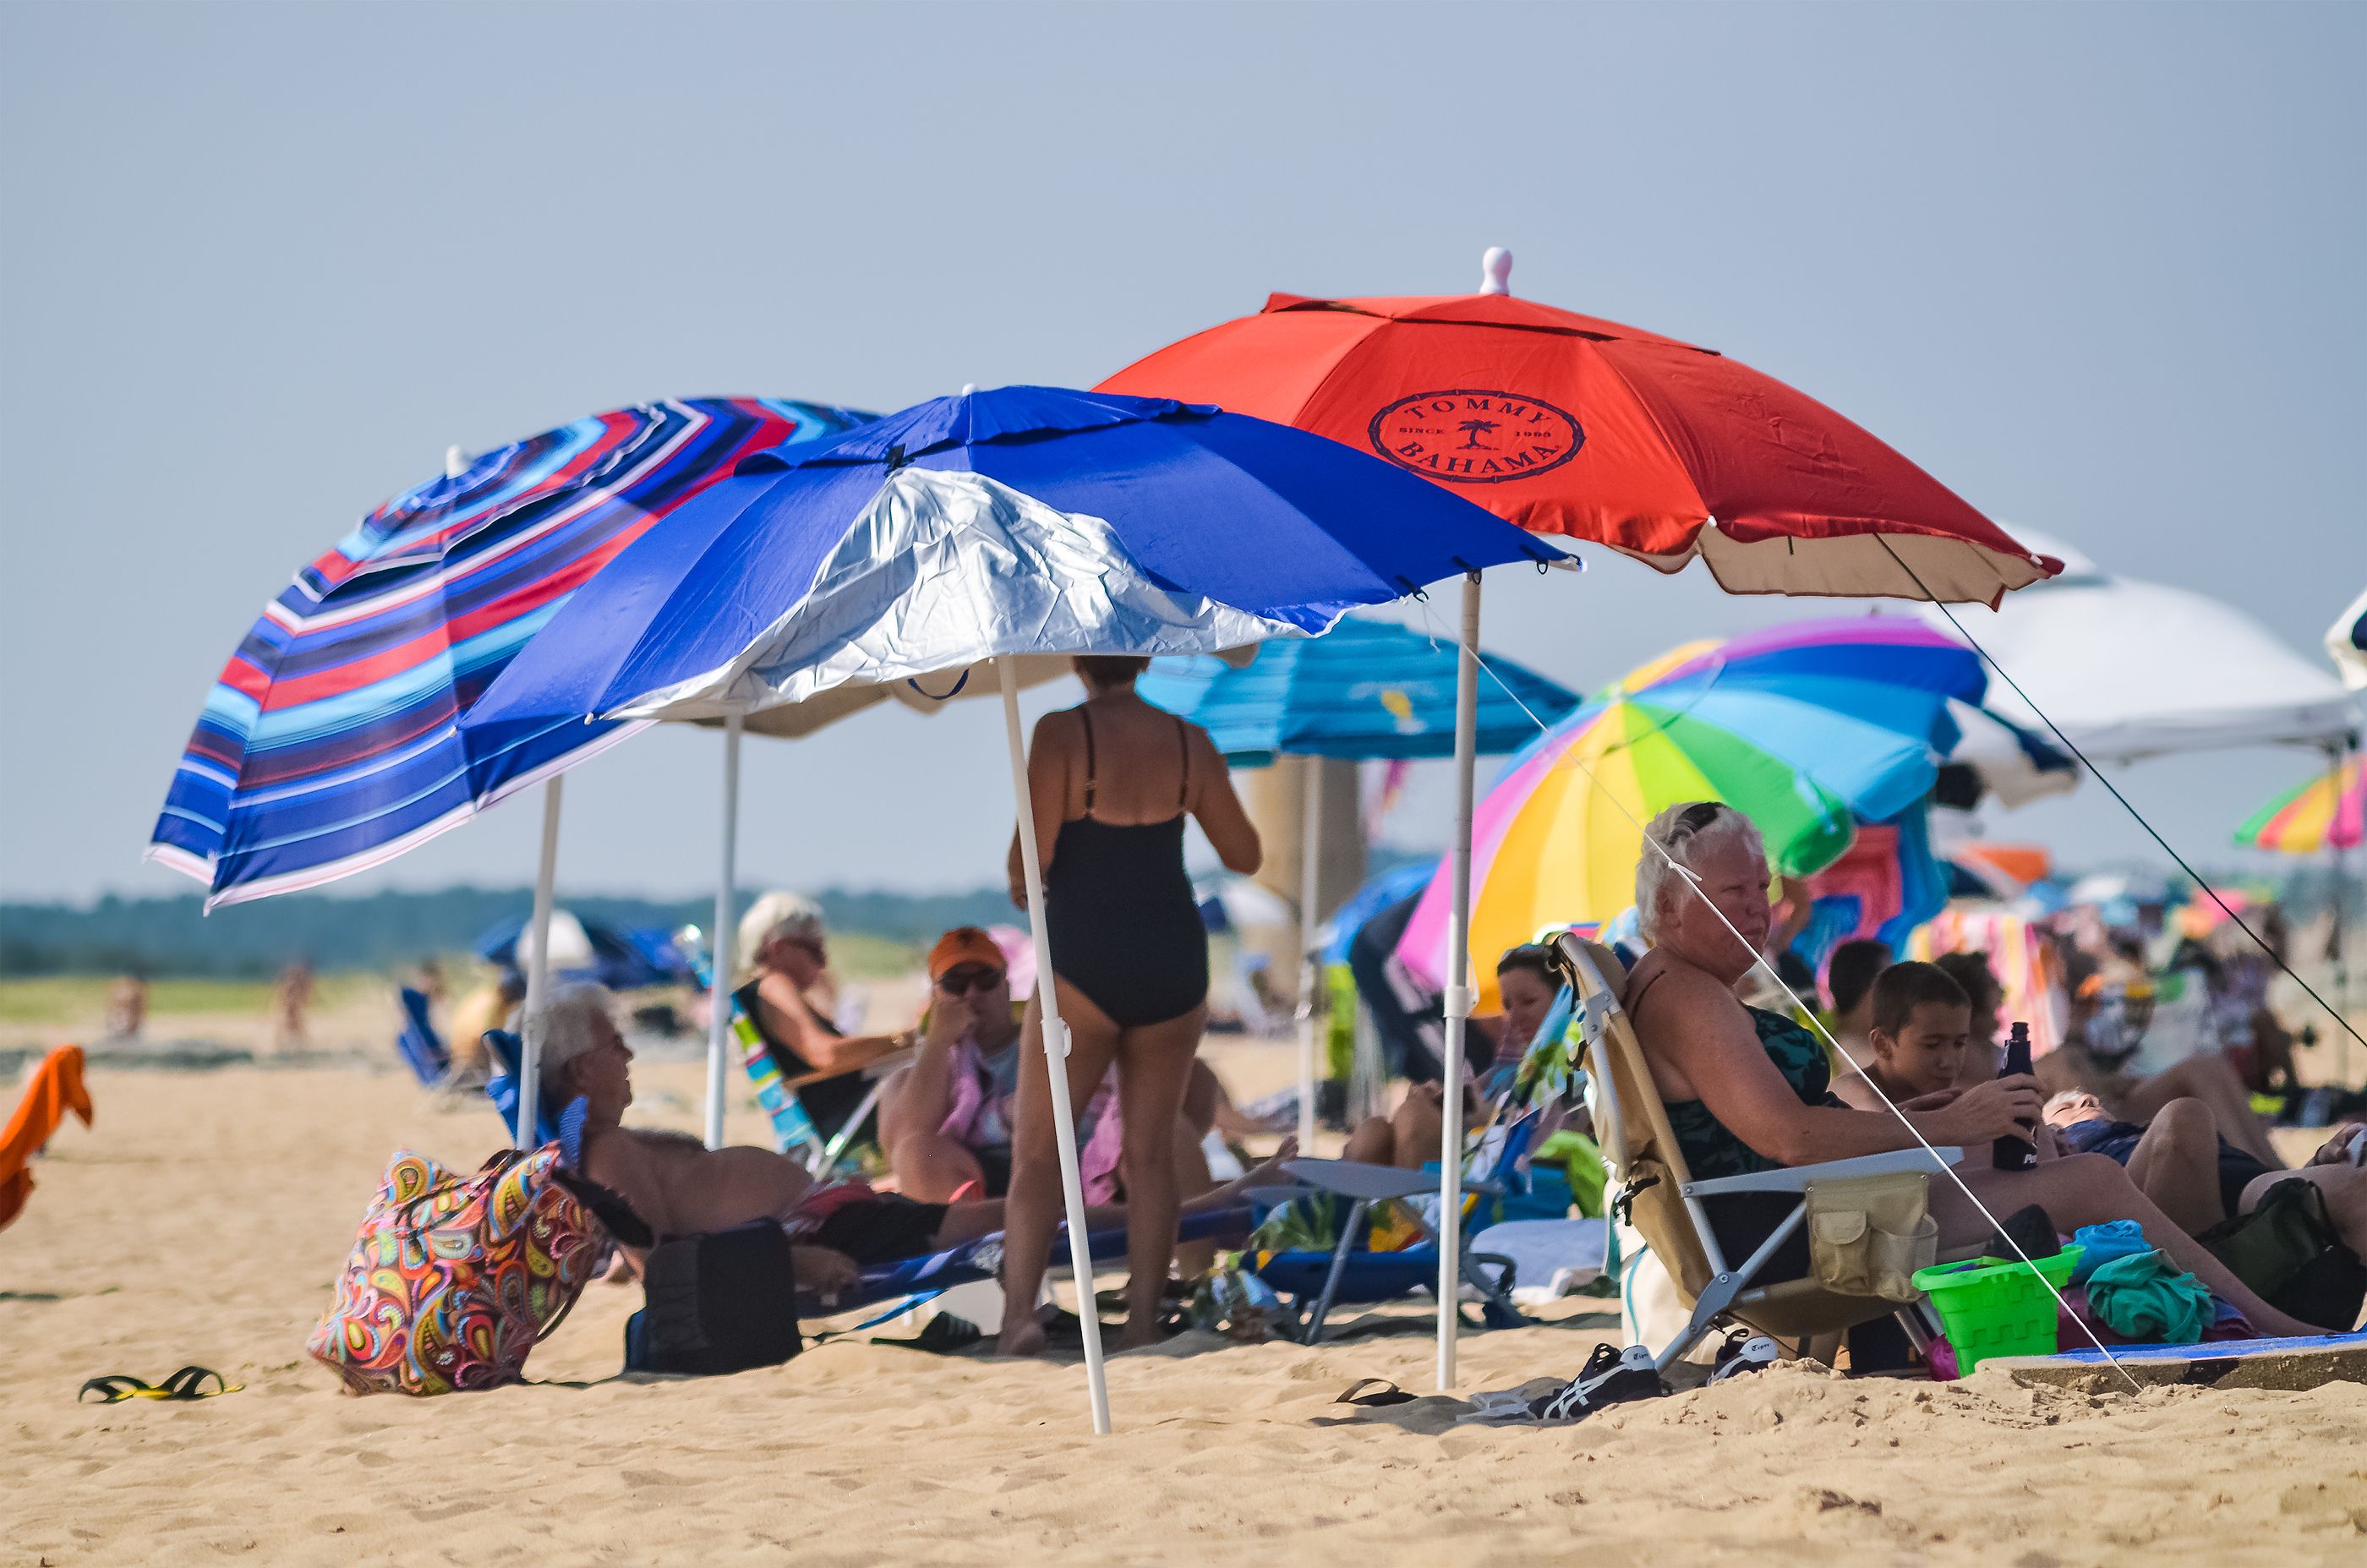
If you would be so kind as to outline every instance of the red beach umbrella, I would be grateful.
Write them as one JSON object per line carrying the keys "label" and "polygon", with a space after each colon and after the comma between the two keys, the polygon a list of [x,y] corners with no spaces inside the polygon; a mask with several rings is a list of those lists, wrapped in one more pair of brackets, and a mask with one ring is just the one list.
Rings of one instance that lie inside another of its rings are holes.
{"label": "red beach umbrella", "polygon": [[1947,599],[1995,604],[2004,592],[2058,571],[2060,564],[2030,551],[1895,449],[1806,395],[1713,350],[1509,295],[1510,254],[1491,250],[1479,293],[1455,296],[1332,299],[1273,294],[1261,313],[1222,323],[1156,352],[1101,383],[1100,390],[1203,401],[1308,430],[1369,451],[1450,488],[1529,530],[1597,541],[1670,573],[1698,555],[1728,592]]}

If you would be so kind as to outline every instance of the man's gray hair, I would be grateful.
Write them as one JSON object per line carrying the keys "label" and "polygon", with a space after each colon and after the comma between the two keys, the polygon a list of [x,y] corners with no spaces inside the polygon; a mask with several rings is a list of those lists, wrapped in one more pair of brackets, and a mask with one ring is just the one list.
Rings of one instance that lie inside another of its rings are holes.
{"label": "man's gray hair", "polygon": [[1645,829],[1645,840],[1636,874],[1636,901],[1641,932],[1648,941],[1659,941],[1660,922],[1670,898],[1682,895],[1683,874],[1670,864],[1670,860],[1691,871],[1701,841],[1732,835],[1740,839],[1747,850],[1763,864],[1765,860],[1764,836],[1746,814],[1720,802],[1688,802],[1672,806],[1657,815]]}
{"label": "man's gray hair", "polygon": [[556,986],[540,1006],[526,1015],[523,1034],[537,1060],[539,1089],[546,1097],[556,1091],[566,1064],[607,1042],[600,1024],[614,1029],[614,997],[606,987],[591,982],[570,982]]}

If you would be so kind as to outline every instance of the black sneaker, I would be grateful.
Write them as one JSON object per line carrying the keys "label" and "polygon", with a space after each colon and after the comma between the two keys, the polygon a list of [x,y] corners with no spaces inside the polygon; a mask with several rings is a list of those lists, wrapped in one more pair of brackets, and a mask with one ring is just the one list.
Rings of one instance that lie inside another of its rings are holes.
{"label": "black sneaker", "polygon": [[1664,1395],[1670,1392],[1647,1348],[1635,1345],[1620,1350],[1605,1343],[1597,1346],[1580,1373],[1557,1390],[1529,1404],[1529,1415],[1540,1422],[1573,1422],[1605,1406]]}
{"label": "black sneaker", "polygon": [[1731,1332],[1717,1352],[1708,1382],[1714,1383],[1732,1376],[1761,1370],[1783,1359],[1781,1348],[1774,1339],[1745,1328],[1737,1328]]}

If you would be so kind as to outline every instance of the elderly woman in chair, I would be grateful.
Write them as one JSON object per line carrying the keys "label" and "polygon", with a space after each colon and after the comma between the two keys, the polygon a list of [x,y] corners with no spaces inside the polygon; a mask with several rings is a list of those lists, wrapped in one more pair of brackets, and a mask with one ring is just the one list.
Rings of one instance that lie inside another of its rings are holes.
{"label": "elderly woman in chair", "polygon": [[[2264,1335],[2309,1335],[2324,1331],[2272,1309],[2142,1194],[2121,1167],[2102,1156],[2071,1155],[2019,1173],[1994,1169],[1986,1153],[1993,1139],[2031,1131],[2040,1120],[2043,1091],[2031,1077],[2004,1077],[1908,1101],[1897,1114],[1849,1109],[1830,1092],[1829,1058],[1817,1036],[1786,1017],[1743,1005],[1735,988],[1757,965],[1770,930],[1769,871],[1761,835],[1747,816],[1719,803],[1671,807],[1650,822],[1637,880],[1637,908],[1650,949],[1625,982],[1625,1005],[1683,1157],[1695,1179],[1890,1152],[1927,1143],[1969,1151],[1956,1173],[1989,1213],[2001,1219],[2034,1203],[2065,1233],[2090,1224],[2134,1218],[2150,1241],[2238,1310]],[[1930,1183],[1930,1205],[1944,1249],[1979,1244],[1995,1226],[1951,1179]],[[1747,1256],[1773,1224],[1738,1196],[1709,1206],[1722,1248]]]}

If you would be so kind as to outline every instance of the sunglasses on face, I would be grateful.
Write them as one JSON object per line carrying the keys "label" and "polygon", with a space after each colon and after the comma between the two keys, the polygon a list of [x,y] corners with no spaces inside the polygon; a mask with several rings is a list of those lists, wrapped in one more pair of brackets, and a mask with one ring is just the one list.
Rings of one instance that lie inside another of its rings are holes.
{"label": "sunglasses on face", "polygon": [[950,996],[959,996],[989,992],[1003,982],[1004,975],[1002,971],[983,967],[951,970],[936,981],[937,988]]}

